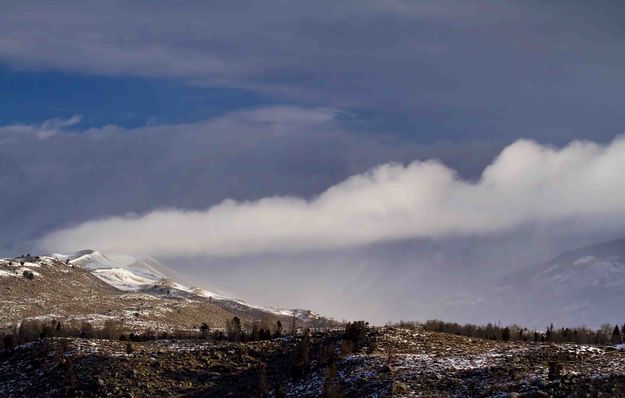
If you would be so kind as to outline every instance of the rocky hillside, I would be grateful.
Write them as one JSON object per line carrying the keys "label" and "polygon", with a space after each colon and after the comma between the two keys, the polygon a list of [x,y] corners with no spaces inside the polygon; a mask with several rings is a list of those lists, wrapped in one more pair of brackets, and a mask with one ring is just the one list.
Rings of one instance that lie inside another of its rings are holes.
{"label": "rocky hillside", "polygon": [[319,332],[307,337],[301,334],[269,340],[243,343],[205,340],[161,340],[137,343],[103,340],[47,338],[19,347],[0,358],[0,396],[104,396],[137,397],[157,395],[195,397],[318,397],[322,396],[371,397],[625,397],[625,352],[616,348],[567,344],[504,342],[475,339],[426,331],[420,328],[402,328],[386,327],[368,331],[361,351],[340,331]]}
{"label": "rocky hillside", "polygon": [[322,319],[315,314],[305,310],[286,310],[260,307],[194,287],[188,287],[167,277],[156,262],[143,260],[121,264],[95,251],[88,250],[69,255],[27,256],[15,258],[0,259],[0,326],[8,327],[25,319],[72,321],[86,321],[97,326],[109,319],[121,321],[127,330],[163,330],[196,328],[203,322],[212,327],[223,327],[227,321],[237,316],[245,322],[263,320],[275,322],[280,319],[287,325],[292,324],[294,317],[298,323],[306,323]]}

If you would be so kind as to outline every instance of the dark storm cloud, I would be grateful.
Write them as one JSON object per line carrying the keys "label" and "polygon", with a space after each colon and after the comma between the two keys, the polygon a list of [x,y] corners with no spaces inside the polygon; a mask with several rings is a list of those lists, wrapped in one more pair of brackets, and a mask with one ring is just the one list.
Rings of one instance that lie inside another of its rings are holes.
{"label": "dark storm cloud", "polygon": [[[34,2],[4,2],[0,16],[0,60],[17,68],[54,69],[97,74],[179,78],[198,85],[242,87],[277,97],[309,104],[387,112],[386,129],[396,129],[432,142],[441,137],[449,139],[529,136],[545,138],[560,143],[580,136],[604,141],[621,132],[625,117],[625,89],[623,38],[623,8],[611,3],[557,2],[467,2],[445,1],[419,2],[391,0],[340,2],[291,2],[287,1],[203,3],[79,2],[57,6]],[[399,114],[408,121],[403,126],[392,125]]]}

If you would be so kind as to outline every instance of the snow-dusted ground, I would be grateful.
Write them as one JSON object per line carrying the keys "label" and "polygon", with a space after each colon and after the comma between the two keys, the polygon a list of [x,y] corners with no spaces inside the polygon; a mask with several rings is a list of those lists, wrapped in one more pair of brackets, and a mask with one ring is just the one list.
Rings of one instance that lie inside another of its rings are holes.
{"label": "snow-dusted ground", "polygon": [[[332,383],[340,392],[336,395],[349,398],[376,397],[555,397],[625,397],[625,352],[609,347],[570,344],[492,341],[426,331],[420,328],[383,327],[370,331],[368,344],[377,343],[358,353],[342,352],[342,332],[334,330],[310,334],[310,364],[301,376],[292,376],[292,366],[300,351],[298,343],[304,334],[257,342],[231,342],[194,339],[167,339],[131,344],[132,352],[127,351],[127,342],[114,340],[64,339],[47,339],[23,345],[0,361],[0,372],[5,382],[0,381],[0,396],[57,396],[61,394],[47,394],[54,388],[62,388],[66,374],[56,350],[64,344],[63,355],[74,360],[74,370],[82,382],[83,396],[122,396],[131,389],[133,396],[167,395],[178,396],[257,396],[259,364],[266,363],[270,398],[277,395],[275,388],[280,385],[286,397],[309,398],[323,396],[324,386]],[[335,377],[331,378],[326,356],[323,360],[320,347],[334,348],[336,356]],[[550,371],[553,363],[560,365],[558,375]]]}
{"label": "snow-dusted ground", "polygon": [[[432,397],[436,396],[463,397],[479,396],[496,397],[510,397],[513,391],[524,397],[545,396],[600,396],[625,397],[625,354],[614,347],[604,347],[570,344],[553,344],[505,342],[497,342],[416,330],[392,328],[382,328],[378,338],[378,347],[375,353],[358,353],[339,357],[337,364],[336,380],[345,396],[372,397]],[[318,367],[303,378],[294,380],[286,385],[286,395],[292,397],[315,397],[322,396],[328,373],[325,367]],[[551,376],[549,369],[551,363],[557,363],[562,366],[560,375]],[[601,389],[607,390],[610,394],[601,393]],[[607,387],[607,380],[613,384]]]}

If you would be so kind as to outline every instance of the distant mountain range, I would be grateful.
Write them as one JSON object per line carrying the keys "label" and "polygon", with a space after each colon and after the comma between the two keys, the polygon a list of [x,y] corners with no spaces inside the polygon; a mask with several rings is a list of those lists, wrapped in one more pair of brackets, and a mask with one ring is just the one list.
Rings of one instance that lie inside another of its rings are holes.
{"label": "distant mountain range", "polygon": [[595,327],[605,323],[618,324],[622,325],[625,320],[625,239],[608,242],[580,248],[562,253],[548,262],[519,271],[494,280],[478,294],[467,296],[463,302],[455,303],[482,317],[492,314],[491,319],[495,322],[499,320],[507,323],[515,321],[524,325],[540,326],[551,324],[573,326],[585,325]]}

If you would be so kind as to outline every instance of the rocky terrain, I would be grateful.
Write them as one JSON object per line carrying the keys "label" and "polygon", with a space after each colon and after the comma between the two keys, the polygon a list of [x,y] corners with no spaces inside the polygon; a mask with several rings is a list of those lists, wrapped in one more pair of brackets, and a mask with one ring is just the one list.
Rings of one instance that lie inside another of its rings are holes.
{"label": "rocky terrain", "polygon": [[[369,330],[361,350],[353,353],[342,331],[315,332],[308,338],[302,333],[270,340],[244,343],[206,340],[160,340],[129,344],[119,341],[74,338],[68,339],[48,338],[21,346],[3,356],[0,362],[0,396],[104,396],[141,397],[145,396],[236,397],[264,396],[313,397],[327,396],[366,397],[625,397],[625,352],[616,348],[567,344],[498,342],[431,332],[418,328],[383,327]],[[304,356],[303,346],[309,347]]]}

